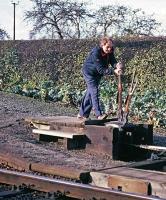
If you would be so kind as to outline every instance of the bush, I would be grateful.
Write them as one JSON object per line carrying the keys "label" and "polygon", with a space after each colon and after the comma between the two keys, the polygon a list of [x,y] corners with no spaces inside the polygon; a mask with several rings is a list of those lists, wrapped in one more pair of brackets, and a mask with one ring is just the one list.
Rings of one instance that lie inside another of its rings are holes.
{"label": "bush", "polygon": [[[26,41],[0,41],[0,89],[4,91],[12,92],[23,95],[48,101],[60,101],[68,105],[79,106],[81,98],[85,90],[85,84],[81,72],[82,65],[90,49],[96,45],[99,41],[95,40],[48,40]],[[149,118],[148,113],[156,109],[157,114],[157,118],[162,119],[164,115],[166,75],[166,52],[165,48],[166,42],[165,38],[147,38],[123,38],[115,40],[115,54],[118,60],[123,60],[125,63],[125,76],[130,78],[134,70],[137,69],[138,85],[132,101],[131,110],[131,114],[132,116],[136,115],[142,119]],[[101,101],[104,111],[107,111],[111,108],[114,113],[117,109],[116,95],[117,97],[117,80],[111,78],[109,81],[103,80],[100,87]],[[123,99],[127,96],[127,85],[124,84]]]}

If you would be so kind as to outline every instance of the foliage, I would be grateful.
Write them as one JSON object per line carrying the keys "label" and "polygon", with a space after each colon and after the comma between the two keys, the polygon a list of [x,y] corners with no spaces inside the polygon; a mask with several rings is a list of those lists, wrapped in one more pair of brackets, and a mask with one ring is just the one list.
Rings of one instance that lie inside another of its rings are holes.
{"label": "foliage", "polygon": [[153,89],[145,91],[143,94],[138,93],[134,96],[132,104],[131,116],[136,116],[137,118],[137,120],[148,120],[149,123],[153,123],[155,126],[159,126],[161,125],[166,127],[166,115],[165,117],[166,110],[166,106],[165,108],[166,102],[166,95],[164,91],[161,91],[157,88],[158,89],[154,88]]}
{"label": "foliage", "polygon": [[115,79],[111,79],[109,80],[105,80],[101,82],[100,89],[100,93],[102,108],[104,112],[109,112],[110,109],[113,112],[115,112],[117,108],[117,81]]}
{"label": "foliage", "polygon": [[19,70],[19,58],[17,52],[18,51],[14,48],[7,50],[4,53],[3,57],[1,57],[0,62],[0,71],[1,87],[7,88],[12,86],[18,84],[21,78]]}
{"label": "foliage", "polygon": [[[0,68],[1,90],[15,93],[40,99],[46,101],[59,101],[68,106],[70,105],[79,106],[82,97],[85,91],[85,84],[81,72],[82,65],[90,49],[97,44],[97,40],[64,40],[60,42],[57,40],[42,40],[40,41],[15,41],[13,44],[12,41],[0,42],[1,51],[0,52]],[[115,40],[115,54],[118,60],[123,60],[125,63],[125,76],[130,78],[135,68],[137,69],[137,75],[139,82],[134,95],[132,99],[132,103],[130,107],[130,115],[133,119],[150,121],[158,126],[166,124],[164,120],[166,111],[165,108],[165,93],[166,73],[165,69],[166,61],[165,38],[125,38],[120,40]],[[112,77],[111,78],[102,80],[100,87],[100,97],[103,111],[110,112],[110,108],[112,113],[116,115],[117,105],[117,80]],[[128,85],[124,84],[123,99],[124,101],[127,95]]]}
{"label": "foliage", "polygon": [[[137,52],[133,59],[130,60],[128,64],[126,72],[129,74],[134,70],[136,69],[137,71],[137,76],[139,80],[139,84],[138,88],[141,93],[145,92],[148,90],[152,89],[157,88],[162,91],[166,90],[165,89],[166,81],[166,52],[164,51],[163,50],[163,46],[158,45],[148,50],[142,50],[141,52]],[[162,77],[162,82],[161,80]]]}

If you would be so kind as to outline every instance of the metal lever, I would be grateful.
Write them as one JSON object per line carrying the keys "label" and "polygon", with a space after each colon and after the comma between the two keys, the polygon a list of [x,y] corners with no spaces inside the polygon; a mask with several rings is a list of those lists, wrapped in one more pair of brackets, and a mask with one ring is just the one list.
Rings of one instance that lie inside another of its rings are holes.
{"label": "metal lever", "polygon": [[125,108],[123,114],[123,124],[127,123],[128,121],[129,107],[130,102],[131,104],[131,99],[134,92],[136,88],[136,86],[138,83],[138,79],[136,77],[136,69],[133,74],[131,85],[129,89],[127,97],[125,101]]}

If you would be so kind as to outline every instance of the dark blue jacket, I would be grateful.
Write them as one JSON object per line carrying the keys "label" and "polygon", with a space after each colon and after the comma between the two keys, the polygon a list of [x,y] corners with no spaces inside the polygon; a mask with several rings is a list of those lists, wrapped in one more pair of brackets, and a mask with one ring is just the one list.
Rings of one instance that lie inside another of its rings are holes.
{"label": "dark blue jacket", "polygon": [[[89,54],[83,66],[82,71],[84,75],[84,76],[87,80],[90,79],[92,80],[93,78],[95,79],[99,79],[104,75],[109,75],[113,74],[113,70],[114,66],[117,62],[115,58],[113,50],[112,51],[110,54],[104,54],[104,53],[101,47],[96,47],[92,49],[92,50]],[[112,68],[108,68],[109,64],[111,64]]]}

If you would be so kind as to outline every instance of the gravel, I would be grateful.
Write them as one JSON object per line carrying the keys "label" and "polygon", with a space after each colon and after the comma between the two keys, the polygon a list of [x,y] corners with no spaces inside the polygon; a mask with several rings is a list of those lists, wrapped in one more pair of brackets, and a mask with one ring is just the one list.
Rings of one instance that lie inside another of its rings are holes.
{"label": "gravel", "polygon": [[[51,142],[47,143],[43,142],[39,142],[36,135],[32,133],[32,129],[29,125],[25,123],[24,119],[27,117],[63,115],[74,116],[77,114],[78,110],[77,108],[73,108],[59,103],[48,102],[44,102],[34,99],[13,94],[5,93],[0,91],[0,151],[11,153],[21,158],[25,158],[29,161],[32,161],[46,163],[52,165],[68,166],[84,170],[88,170],[97,169],[126,164],[125,162],[119,161],[113,161],[110,155],[106,155],[100,154],[90,153],[84,150],[71,150],[69,151],[65,150],[62,144]],[[166,129],[154,129],[154,144],[164,146],[166,145]]]}

